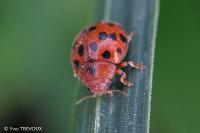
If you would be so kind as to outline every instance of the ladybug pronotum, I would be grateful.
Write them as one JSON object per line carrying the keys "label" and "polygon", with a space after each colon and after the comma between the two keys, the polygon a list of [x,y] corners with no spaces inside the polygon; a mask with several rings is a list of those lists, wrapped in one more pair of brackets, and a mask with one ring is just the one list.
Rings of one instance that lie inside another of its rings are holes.
{"label": "ladybug pronotum", "polygon": [[92,95],[83,98],[76,103],[77,104],[86,99],[104,94],[112,95],[113,92],[118,92],[122,94],[127,94],[119,90],[111,90],[110,88],[115,74],[121,75],[120,81],[125,85],[130,86],[134,85],[132,83],[126,80],[126,74],[121,68],[129,65],[134,68],[142,70],[145,66],[141,64],[137,64],[132,61],[123,61],[127,53],[129,43],[132,39],[133,33],[127,33],[118,23],[106,21],[102,21],[92,25],[82,30],[77,36],[74,41],[72,54],[71,58],[71,62],[75,76],[79,78],[82,83],[87,87],[91,94]]}

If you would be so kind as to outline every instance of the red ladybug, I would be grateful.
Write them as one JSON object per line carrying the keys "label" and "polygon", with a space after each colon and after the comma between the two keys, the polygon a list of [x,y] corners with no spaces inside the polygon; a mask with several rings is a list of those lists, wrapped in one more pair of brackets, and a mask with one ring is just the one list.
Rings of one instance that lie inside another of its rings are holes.
{"label": "red ladybug", "polygon": [[131,61],[123,61],[127,53],[129,43],[132,39],[133,33],[127,33],[119,24],[114,22],[104,21],[97,23],[90,26],[81,31],[77,36],[73,45],[73,49],[71,58],[72,68],[73,66],[74,75],[79,78],[82,83],[88,88],[92,95],[82,98],[77,104],[86,99],[104,94],[112,95],[114,91],[126,94],[119,90],[112,90],[110,89],[112,82],[112,80],[115,74],[121,75],[120,81],[124,84],[128,86],[132,86],[133,84],[126,80],[126,73],[119,68],[129,65],[137,69],[142,69],[145,67],[141,64],[137,64]]}

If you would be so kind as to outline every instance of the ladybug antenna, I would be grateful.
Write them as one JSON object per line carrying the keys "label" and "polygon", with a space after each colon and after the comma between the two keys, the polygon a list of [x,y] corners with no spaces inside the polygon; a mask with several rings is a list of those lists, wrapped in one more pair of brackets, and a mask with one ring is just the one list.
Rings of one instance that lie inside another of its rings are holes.
{"label": "ladybug antenna", "polygon": [[78,105],[85,100],[87,100],[91,98],[92,98],[96,97],[92,95],[88,96],[86,96],[82,98],[76,102],[76,107]]}

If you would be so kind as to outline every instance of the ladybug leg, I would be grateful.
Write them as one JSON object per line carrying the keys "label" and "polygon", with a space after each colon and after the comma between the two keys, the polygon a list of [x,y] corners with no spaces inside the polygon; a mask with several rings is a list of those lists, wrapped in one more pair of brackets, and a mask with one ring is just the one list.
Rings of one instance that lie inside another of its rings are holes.
{"label": "ladybug leg", "polygon": [[125,61],[121,63],[117,66],[122,67],[127,67],[125,66],[129,65],[134,68],[137,69],[141,70],[145,69],[145,66],[143,64],[139,64],[135,63],[132,61]]}
{"label": "ladybug leg", "polygon": [[128,95],[129,94],[120,90],[109,90],[105,93],[109,95],[109,96],[113,96],[113,92],[116,92],[122,95],[130,96]]}
{"label": "ladybug leg", "polygon": [[131,41],[134,35],[134,32],[132,32],[128,34],[127,39],[128,43]]}
{"label": "ladybug leg", "polygon": [[113,94],[112,90],[107,90],[106,93],[107,94],[110,96],[113,96]]}
{"label": "ladybug leg", "polygon": [[86,100],[91,98],[95,98],[97,96],[95,95],[89,95],[91,96],[86,96],[82,98],[76,102],[76,105],[78,105],[82,102]]}
{"label": "ladybug leg", "polygon": [[120,81],[124,84],[130,87],[131,86],[133,86],[133,83],[129,82],[131,81],[126,80],[126,73],[120,69],[118,69],[120,68],[116,69],[116,74],[121,75]]}

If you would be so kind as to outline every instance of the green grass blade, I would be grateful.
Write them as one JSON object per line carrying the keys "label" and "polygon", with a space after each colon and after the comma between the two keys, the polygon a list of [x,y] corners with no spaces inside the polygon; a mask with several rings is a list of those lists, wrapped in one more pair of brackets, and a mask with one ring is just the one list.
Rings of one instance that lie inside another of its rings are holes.
{"label": "green grass blade", "polygon": [[[159,0],[104,0],[98,2],[98,8],[96,20],[98,21],[103,20],[110,20],[118,22],[129,32],[135,32],[135,36],[129,47],[129,51],[125,60],[132,60],[136,62],[145,64],[146,69],[142,71],[134,70],[129,67],[126,68],[125,71],[128,75],[128,80],[134,83],[133,87],[125,90],[123,85],[119,83],[118,78],[115,78],[113,88],[118,89],[123,89],[128,92],[130,96],[123,96],[116,94],[112,97],[106,95],[99,97],[95,99],[91,99],[80,104],[77,108],[76,116],[77,120],[74,127],[78,133],[144,133],[148,133],[149,131],[150,103],[151,99],[152,76],[153,70],[153,61],[155,45],[155,39],[159,7]],[[81,97],[85,96],[86,89],[81,87]]]}

